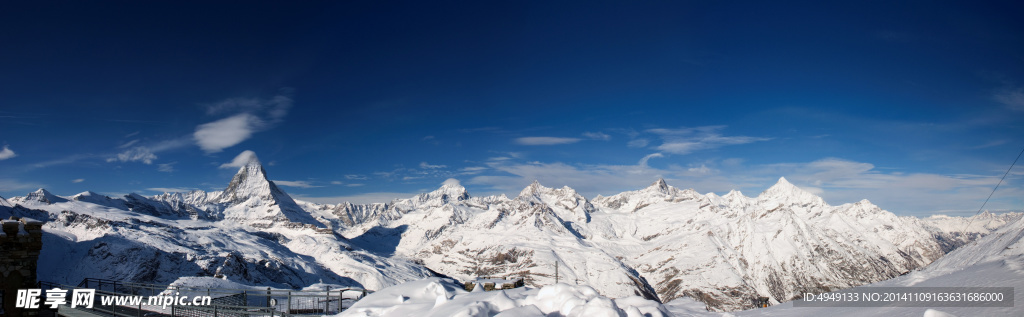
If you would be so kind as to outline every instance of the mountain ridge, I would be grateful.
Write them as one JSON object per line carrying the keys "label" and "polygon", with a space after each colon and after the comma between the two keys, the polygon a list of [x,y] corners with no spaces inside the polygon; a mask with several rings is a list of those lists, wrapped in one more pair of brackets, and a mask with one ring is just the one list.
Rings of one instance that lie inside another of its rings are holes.
{"label": "mountain ridge", "polygon": [[[67,199],[41,189],[10,201],[43,211],[51,222],[43,229],[54,233],[51,243],[71,250],[87,263],[108,263],[92,255],[159,254],[147,259],[182,269],[183,274],[220,276],[250,283],[272,282],[299,288],[316,274],[328,274],[334,282],[380,287],[436,272],[462,279],[483,275],[525,275],[530,286],[554,283],[554,262],[561,266],[560,279],[593,285],[603,294],[614,296],[638,295],[661,301],[690,296],[721,312],[749,307],[746,297],[767,296],[780,303],[807,291],[824,291],[874,282],[923,267],[957,246],[983,235],[1019,216],[979,215],[967,236],[950,229],[968,219],[899,217],[865,200],[834,206],[783,179],[753,198],[734,190],[722,196],[673,187],[660,178],[645,188],[588,200],[570,187],[548,188],[535,181],[513,198],[504,195],[474,197],[456,181],[448,180],[436,190],[384,203],[364,204],[318,204],[294,200],[266,177],[266,171],[254,156],[240,168],[224,191],[173,193],[145,196],[131,194],[118,198],[83,193]],[[171,279],[174,274],[153,268],[145,274],[128,274],[133,278]],[[214,254],[200,249],[208,238],[223,244]],[[135,247],[109,249],[105,236]],[[155,228],[176,228],[177,239]],[[134,244],[133,239],[151,240],[152,248]]]}

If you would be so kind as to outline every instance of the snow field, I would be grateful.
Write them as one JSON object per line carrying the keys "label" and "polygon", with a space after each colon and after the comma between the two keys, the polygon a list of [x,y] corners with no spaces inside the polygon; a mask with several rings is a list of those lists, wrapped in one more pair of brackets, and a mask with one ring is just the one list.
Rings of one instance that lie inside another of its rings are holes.
{"label": "snow field", "polygon": [[485,292],[467,292],[453,280],[440,278],[426,278],[389,287],[374,293],[361,300],[348,310],[336,316],[387,316],[391,317],[406,316],[445,316],[490,316],[513,317],[523,316],[580,317],[651,317],[672,316],[662,304],[636,296],[614,299],[602,296],[593,288],[583,285],[554,284],[539,289],[525,288]]}

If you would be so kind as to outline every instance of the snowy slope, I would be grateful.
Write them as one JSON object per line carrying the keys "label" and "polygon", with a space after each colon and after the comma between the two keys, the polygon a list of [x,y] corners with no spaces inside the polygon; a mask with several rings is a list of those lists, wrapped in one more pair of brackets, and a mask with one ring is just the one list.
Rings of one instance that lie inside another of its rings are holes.
{"label": "snowy slope", "polygon": [[[689,298],[682,298],[664,305],[635,296],[616,299],[605,298],[590,286],[560,284],[545,286],[541,289],[521,288],[488,292],[478,291],[469,292],[462,290],[462,286],[449,279],[429,278],[390,287],[370,295],[339,316],[659,316],[917,316],[933,317],[960,316],[1020,316],[1017,306],[1024,303],[1017,299],[1013,307],[980,308],[976,307],[944,307],[938,308],[916,307],[855,308],[847,307],[812,308],[794,307],[791,302],[767,308],[721,314],[707,311],[705,304]],[[977,242],[957,250],[923,270],[897,278],[870,285],[876,287],[921,286],[981,286],[1024,287],[1024,221],[1018,221]]]}
{"label": "snowy slope", "polygon": [[[1024,289],[1024,227],[1024,220],[1018,219],[1013,222],[980,239],[951,252],[925,268],[897,278],[869,285],[876,287],[1012,287],[1016,290]],[[868,315],[877,316],[939,316],[939,312],[957,316],[1021,316],[1021,310],[1024,300],[1019,295],[1014,297],[1014,307],[934,307],[834,308],[793,307],[791,302],[767,308],[736,312],[737,316],[864,316]],[[666,305],[678,316],[715,316],[719,315],[699,311],[682,301]]]}
{"label": "snowy slope", "polygon": [[948,252],[976,239],[980,237],[988,234],[1005,225],[1016,221],[1022,217],[1021,213],[1016,213],[993,214],[986,210],[975,216],[969,217],[954,217],[943,215],[936,215],[921,219],[922,224],[931,231],[936,236],[944,251]]}
{"label": "snowy slope", "polygon": [[635,296],[613,299],[602,296],[589,286],[577,286],[565,284],[558,284],[546,286],[540,289],[522,288],[486,292],[482,291],[466,292],[460,285],[449,279],[429,278],[387,288],[366,297],[345,312],[336,316],[436,316],[440,317],[457,316],[606,316],[655,317],[669,316],[667,309],[658,303]]}

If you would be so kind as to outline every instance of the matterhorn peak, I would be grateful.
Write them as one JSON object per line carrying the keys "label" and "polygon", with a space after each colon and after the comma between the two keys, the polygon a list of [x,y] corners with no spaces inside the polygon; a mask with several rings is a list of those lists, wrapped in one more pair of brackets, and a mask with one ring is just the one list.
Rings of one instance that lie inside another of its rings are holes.
{"label": "matterhorn peak", "polygon": [[254,196],[269,199],[273,196],[278,196],[284,193],[266,177],[266,173],[254,152],[250,151],[243,151],[230,163],[221,165],[222,168],[240,167],[221,196],[222,201],[238,203]]}
{"label": "matterhorn peak", "polygon": [[[234,205],[235,211],[225,211],[234,214],[225,216],[226,219],[231,218],[263,221],[268,219],[279,220],[281,216],[291,222],[310,224],[319,227],[324,226],[305,211],[288,195],[275,184],[268,179],[265,171],[256,156],[254,152],[246,150],[239,154],[231,163],[223,164],[221,168],[239,167],[238,171],[233,177],[227,188],[223,191],[219,197],[220,202]],[[265,222],[259,225],[267,225]]]}

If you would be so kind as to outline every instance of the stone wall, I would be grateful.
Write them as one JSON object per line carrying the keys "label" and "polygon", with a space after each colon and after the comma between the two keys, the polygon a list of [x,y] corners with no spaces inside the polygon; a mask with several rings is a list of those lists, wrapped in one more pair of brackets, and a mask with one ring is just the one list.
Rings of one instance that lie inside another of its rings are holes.
{"label": "stone wall", "polygon": [[3,316],[37,316],[38,310],[31,309],[23,310],[14,308],[17,290],[37,288],[37,264],[42,246],[42,222],[28,218],[15,219],[0,220],[3,229],[0,233],[0,293],[3,293],[1,307]]}

